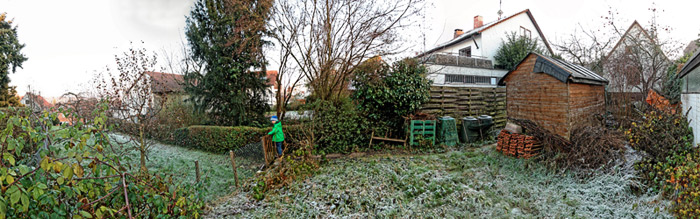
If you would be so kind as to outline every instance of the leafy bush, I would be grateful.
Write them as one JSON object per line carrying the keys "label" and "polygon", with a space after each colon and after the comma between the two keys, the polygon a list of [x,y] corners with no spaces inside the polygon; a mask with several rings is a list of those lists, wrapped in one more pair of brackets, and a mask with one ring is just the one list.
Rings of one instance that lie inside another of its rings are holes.
{"label": "leafy bush", "polygon": [[[45,112],[35,117],[28,112],[7,114],[0,111],[0,120],[8,121],[1,131],[0,145],[5,152],[0,164],[0,185],[2,189],[0,196],[0,218],[124,218],[129,217],[166,218],[198,218],[203,206],[202,194],[193,187],[173,184],[170,178],[142,173],[134,175],[128,171],[128,165],[123,164],[120,157],[105,150],[111,143],[106,131],[104,111],[107,107],[103,104],[93,123],[86,126],[57,126],[52,123],[57,114]],[[30,153],[25,152],[24,148],[31,148]]]}
{"label": "leafy bush", "polygon": [[662,174],[666,175],[668,179],[666,181],[665,190],[672,194],[676,194],[674,201],[673,213],[674,213],[682,218],[691,217],[697,217],[700,213],[700,152],[695,147],[692,152],[683,157],[680,157],[680,165],[673,168],[668,168],[663,170]]}
{"label": "leafy bush", "polygon": [[688,54],[680,58],[670,65],[667,71],[666,75],[663,79],[663,88],[661,92],[663,96],[667,98],[670,104],[676,104],[680,102],[681,97],[681,93],[683,81],[678,75],[683,66],[690,58],[691,54]]}
{"label": "leafy bush", "polygon": [[415,113],[423,104],[429,100],[429,95],[431,82],[425,76],[427,72],[427,68],[413,59],[405,59],[395,63],[391,66],[377,59],[371,59],[361,64],[354,73],[355,77],[352,83],[356,89],[352,96],[353,100],[357,101],[359,109],[371,120],[377,125],[384,122],[392,131],[403,135],[404,116]]}
{"label": "leafy bush", "polygon": [[312,175],[319,167],[318,163],[315,159],[311,157],[311,145],[306,144],[296,149],[291,153],[278,160],[279,165],[274,165],[270,170],[260,173],[257,177],[256,183],[251,188],[253,198],[257,200],[261,200],[265,198],[267,192],[272,190],[281,188],[294,182],[298,179],[302,179]]}
{"label": "leafy bush", "polygon": [[508,70],[514,70],[515,66],[519,63],[531,52],[543,53],[543,50],[535,38],[526,37],[518,35],[514,32],[507,35],[507,41],[502,42],[499,49],[494,57],[495,61],[497,67]]}
{"label": "leafy bush", "polygon": [[668,157],[672,157],[678,153],[684,153],[690,150],[693,146],[693,137],[692,130],[689,126],[688,120],[681,114],[668,114],[655,110],[651,109],[643,114],[643,120],[639,123],[633,122],[631,128],[626,132],[630,145],[636,149],[641,150],[649,154],[652,162],[659,162],[666,161]]}
{"label": "leafy bush", "polygon": [[660,111],[652,110],[643,114],[643,121],[638,124],[633,122],[631,128],[625,132],[632,146],[649,154],[645,159],[634,165],[642,181],[646,184],[652,192],[663,192],[664,196],[674,199],[673,213],[681,217],[688,217],[700,213],[697,209],[700,209],[700,179],[698,179],[700,172],[700,152],[698,148],[693,146],[693,138],[692,131],[686,118],[681,114],[666,114]]}
{"label": "leafy bush", "polygon": [[339,103],[335,103],[328,101],[318,100],[310,105],[314,110],[314,114],[311,121],[307,121],[301,126],[308,130],[313,130],[312,140],[308,142],[315,142],[317,151],[323,154],[332,153],[349,153],[355,151],[366,149],[362,146],[368,145],[371,133],[369,121],[364,117],[360,113],[355,105],[347,99],[343,99]]}
{"label": "leafy bush", "polygon": [[[147,126],[145,132],[147,138],[165,142],[172,142],[175,140],[173,135],[175,130],[195,125],[203,125],[209,123],[207,116],[203,113],[196,112],[193,104],[186,102],[184,97],[176,95],[171,95],[166,100],[161,111],[159,111],[152,126]],[[126,134],[135,135],[139,135],[136,125],[127,121],[110,118],[109,123],[115,125],[115,130]]]}

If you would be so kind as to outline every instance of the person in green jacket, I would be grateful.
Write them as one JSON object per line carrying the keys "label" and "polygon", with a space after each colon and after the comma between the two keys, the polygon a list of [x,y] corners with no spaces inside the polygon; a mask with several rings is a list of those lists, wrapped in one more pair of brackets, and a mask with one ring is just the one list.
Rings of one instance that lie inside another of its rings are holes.
{"label": "person in green jacket", "polygon": [[273,125],[273,127],[272,131],[268,133],[268,135],[272,135],[272,140],[275,144],[277,148],[278,156],[278,157],[282,155],[283,149],[282,151],[282,146],[284,139],[284,135],[281,122],[278,121],[278,117],[276,116],[271,116],[271,121]]}

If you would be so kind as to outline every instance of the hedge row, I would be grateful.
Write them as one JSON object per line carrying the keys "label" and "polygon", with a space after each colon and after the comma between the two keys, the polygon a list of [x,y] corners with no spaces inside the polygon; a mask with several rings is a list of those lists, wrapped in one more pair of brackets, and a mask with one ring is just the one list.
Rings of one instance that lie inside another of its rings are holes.
{"label": "hedge row", "polygon": [[[189,126],[191,127],[182,128],[175,130],[172,136],[172,142],[169,143],[206,151],[216,153],[222,153],[242,147],[248,144],[260,142],[260,139],[269,132],[272,128],[262,128],[242,126],[233,127],[225,126]],[[299,139],[298,134],[301,129],[299,126],[282,126],[285,133],[285,140],[288,145],[296,145]]]}

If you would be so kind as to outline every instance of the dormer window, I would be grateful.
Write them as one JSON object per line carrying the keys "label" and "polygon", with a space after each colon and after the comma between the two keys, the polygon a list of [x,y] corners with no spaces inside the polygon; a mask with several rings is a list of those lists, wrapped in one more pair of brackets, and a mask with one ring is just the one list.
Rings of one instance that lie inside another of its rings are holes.
{"label": "dormer window", "polygon": [[531,31],[528,29],[524,27],[520,26],[520,31],[519,31],[521,36],[526,37],[529,39],[531,38]]}
{"label": "dormer window", "polygon": [[469,46],[465,48],[459,50],[459,56],[471,57],[471,46]]}

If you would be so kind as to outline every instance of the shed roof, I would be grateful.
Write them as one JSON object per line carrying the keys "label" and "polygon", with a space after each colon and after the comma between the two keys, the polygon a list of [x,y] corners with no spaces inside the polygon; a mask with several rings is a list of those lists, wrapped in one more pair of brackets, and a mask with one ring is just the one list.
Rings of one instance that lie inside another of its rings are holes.
{"label": "shed roof", "polygon": [[680,77],[684,77],[699,66],[700,66],[700,50],[694,53],[694,54],[686,63],[681,70],[679,74]]}
{"label": "shed roof", "polygon": [[478,35],[494,26],[502,23],[505,21],[524,13],[526,13],[533,24],[544,43],[546,47],[548,52],[554,53],[545,37],[540,28],[529,9],[524,10],[510,16],[494,21],[485,24],[479,27],[465,32],[459,36],[437,46],[417,56],[420,57],[427,55],[436,51],[469,39],[473,36]]}
{"label": "shed roof", "polygon": [[[532,52],[516,66],[520,65],[532,55],[537,56],[533,72],[542,72],[550,75],[565,83],[569,80],[575,83],[599,85],[604,85],[608,84],[608,80],[584,67],[561,60],[553,58],[537,53]],[[509,72],[500,79],[498,85],[505,85],[504,79],[515,70]]]}

